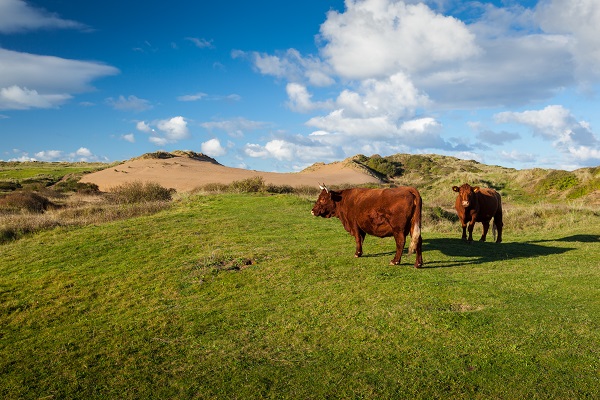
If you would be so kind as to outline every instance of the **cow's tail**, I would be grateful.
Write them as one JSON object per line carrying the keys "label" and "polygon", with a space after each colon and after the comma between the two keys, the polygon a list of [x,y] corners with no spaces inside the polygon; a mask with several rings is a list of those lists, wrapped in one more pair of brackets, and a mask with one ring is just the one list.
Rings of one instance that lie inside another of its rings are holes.
{"label": "cow's tail", "polygon": [[412,219],[411,234],[411,241],[408,250],[409,255],[416,251],[421,235],[421,225],[422,203],[422,199],[419,193],[416,189],[413,189],[412,192],[414,196],[414,207]]}

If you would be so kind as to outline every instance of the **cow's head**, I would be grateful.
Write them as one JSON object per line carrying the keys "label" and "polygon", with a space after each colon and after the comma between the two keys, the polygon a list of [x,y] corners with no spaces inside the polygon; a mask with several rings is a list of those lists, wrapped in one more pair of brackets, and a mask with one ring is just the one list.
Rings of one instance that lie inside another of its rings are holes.
{"label": "cow's head", "polygon": [[466,183],[461,186],[453,186],[453,191],[457,192],[462,206],[466,208],[475,203],[475,194],[481,189],[478,187],[473,187]]}
{"label": "cow's head", "polygon": [[312,215],[316,216],[320,216],[326,218],[332,217],[336,215],[336,202],[341,198],[339,192],[331,191],[324,184],[320,186],[321,192],[311,212]]}

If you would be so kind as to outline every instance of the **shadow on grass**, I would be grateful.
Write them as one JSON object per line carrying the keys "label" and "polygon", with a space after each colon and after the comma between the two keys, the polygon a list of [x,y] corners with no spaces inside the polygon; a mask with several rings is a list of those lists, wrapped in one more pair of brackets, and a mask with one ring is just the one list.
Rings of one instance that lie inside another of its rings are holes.
{"label": "shadow on grass", "polygon": [[[468,243],[458,238],[437,238],[435,239],[424,239],[423,243],[424,261],[425,263],[424,268],[441,268],[474,265],[503,260],[510,260],[562,254],[575,248],[556,247],[536,244],[541,241],[523,242],[519,243],[509,242],[502,243],[488,242],[480,242],[476,241]],[[429,262],[425,257],[426,252],[433,250],[439,251],[443,254],[454,259],[448,261],[434,260]],[[591,240],[592,235],[575,235],[577,236],[551,241],[562,241],[571,242],[576,241]],[[579,239],[573,241],[574,237]]]}

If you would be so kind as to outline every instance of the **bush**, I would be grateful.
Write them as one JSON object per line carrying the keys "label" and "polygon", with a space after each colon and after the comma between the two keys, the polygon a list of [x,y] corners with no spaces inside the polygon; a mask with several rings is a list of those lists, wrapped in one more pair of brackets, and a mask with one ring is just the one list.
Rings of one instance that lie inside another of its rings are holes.
{"label": "bush", "polygon": [[132,204],[137,203],[161,201],[170,201],[175,190],[176,189],[168,189],[156,183],[150,182],[145,183],[138,181],[130,182],[111,188],[112,195],[117,203]]}
{"label": "bush", "polygon": [[253,193],[262,192],[266,190],[264,179],[260,175],[255,177],[249,178],[242,180],[237,181],[233,181],[229,186],[229,191],[237,193]]}
{"label": "bush", "polygon": [[15,181],[0,181],[0,191],[13,191],[22,188],[21,184]]}
{"label": "bush", "polygon": [[17,211],[35,213],[41,213],[52,207],[52,208],[57,207],[56,205],[45,197],[33,192],[23,191],[17,191],[0,198],[0,209],[4,211],[13,212]]}

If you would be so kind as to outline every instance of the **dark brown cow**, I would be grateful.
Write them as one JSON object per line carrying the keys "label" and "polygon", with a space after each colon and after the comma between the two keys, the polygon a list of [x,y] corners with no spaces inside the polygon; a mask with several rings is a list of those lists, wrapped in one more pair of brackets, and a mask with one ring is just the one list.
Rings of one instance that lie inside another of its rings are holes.
{"label": "dark brown cow", "polygon": [[[460,187],[453,186],[453,190],[458,193],[455,204],[455,208],[462,225],[462,239],[471,242],[473,241],[472,234],[475,222],[481,222],[483,225],[483,234],[479,241],[485,241],[486,237],[492,217],[494,218],[492,232],[497,243],[502,242],[502,227],[503,229],[501,195],[494,190],[488,188],[472,187],[466,183]],[[468,239],[466,233],[468,223]]]}
{"label": "dark brown cow", "polygon": [[412,187],[404,187],[385,189],[374,189],[356,188],[337,191],[330,190],[323,185],[322,190],[312,210],[312,215],[326,218],[335,217],[339,218],[345,229],[356,239],[356,248],[355,257],[360,257],[362,253],[362,244],[367,233],[379,237],[394,237],[396,242],[396,254],[389,264],[394,265],[400,264],[401,258],[407,235],[410,233],[412,239],[409,246],[409,255],[416,251],[416,258],[414,266],[418,268],[423,265],[422,252],[421,221],[422,199],[417,189]]}

